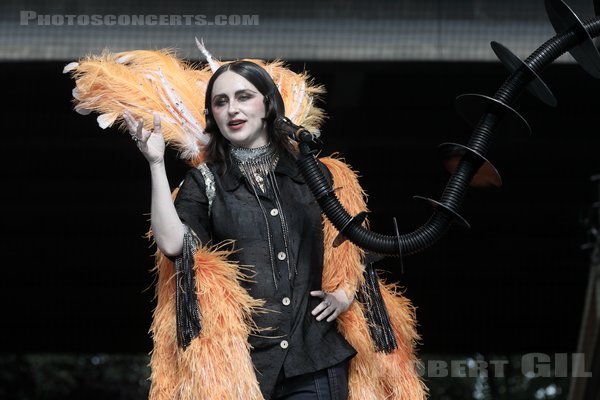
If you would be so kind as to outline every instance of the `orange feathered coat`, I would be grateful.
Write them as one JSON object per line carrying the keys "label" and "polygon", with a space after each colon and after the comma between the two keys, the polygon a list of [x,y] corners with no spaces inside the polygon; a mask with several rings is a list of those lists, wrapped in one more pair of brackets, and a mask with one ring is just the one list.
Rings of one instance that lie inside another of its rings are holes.
{"label": "orange feathered coat", "polygon": [[[263,399],[253,368],[247,338],[252,329],[252,312],[261,307],[262,301],[251,297],[238,282],[245,278],[244,269],[228,260],[229,251],[225,245],[199,249],[196,253],[194,270],[202,323],[202,333],[184,350],[177,346],[175,300],[175,268],[173,263],[158,251],[157,256],[157,304],[151,329],[154,345],[151,357],[151,381],[150,400],[256,400]],[[418,361],[415,355],[415,346],[418,336],[415,327],[415,312],[408,299],[402,296],[397,285],[380,283],[380,287],[398,343],[398,348],[390,354],[375,352],[362,306],[356,299],[347,311],[337,318],[337,328],[358,353],[350,363],[349,390],[351,400],[424,400],[427,390],[417,372]],[[337,234],[336,229],[324,218],[324,233],[325,249],[322,287],[324,291],[333,291],[340,287],[344,288],[351,299],[363,283],[362,250],[348,241],[336,248],[331,245]],[[348,212],[353,215],[366,209],[365,197],[355,172],[339,159],[323,158],[321,160],[331,171],[337,196]]]}

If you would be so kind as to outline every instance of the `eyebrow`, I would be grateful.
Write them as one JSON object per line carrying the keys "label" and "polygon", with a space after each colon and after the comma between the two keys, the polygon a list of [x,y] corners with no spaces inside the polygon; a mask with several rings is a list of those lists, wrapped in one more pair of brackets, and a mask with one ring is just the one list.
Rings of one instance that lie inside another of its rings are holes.
{"label": "eyebrow", "polygon": [[[237,91],[233,94],[238,95],[242,93],[245,92],[257,93],[257,92],[251,89],[242,89]],[[221,94],[216,94],[213,96],[213,100],[214,99],[218,97],[223,97],[221,96],[227,97],[227,95],[223,93],[219,93]]]}

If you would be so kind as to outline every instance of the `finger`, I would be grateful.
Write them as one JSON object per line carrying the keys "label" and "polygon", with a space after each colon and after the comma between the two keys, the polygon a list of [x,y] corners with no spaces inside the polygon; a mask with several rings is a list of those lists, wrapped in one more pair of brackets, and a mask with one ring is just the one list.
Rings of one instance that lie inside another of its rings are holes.
{"label": "finger", "polygon": [[154,133],[161,135],[162,133],[161,121],[160,116],[156,113],[153,114]]}
{"label": "finger", "polygon": [[317,321],[320,321],[331,315],[333,313],[335,313],[335,307],[333,306],[329,306],[325,308],[316,318]]}
{"label": "finger", "polygon": [[123,117],[127,124],[131,134],[135,134],[137,130],[138,125],[137,121],[130,112],[123,113]]}
{"label": "finger", "polygon": [[136,137],[137,135],[138,139],[142,139],[143,135],[143,119],[139,119],[137,122],[136,133]]}
{"label": "finger", "polygon": [[322,291],[312,291],[311,290],[310,295],[314,297],[321,298],[322,302],[315,308],[315,310],[321,306],[322,305],[326,306],[325,307],[325,308],[331,304],[332,303],[330,299],[328,301],[327,297],[327,293]]}
{"label": "finger", "polygon": [[124,119],[126,123],[130,134],[133,135],[135,134],[136,130],[136,125],[129,112],[125,112],[123,115],[123,119]]}
{"label": "finger", "polygon": [[311,313],[314,316],[316,316],[326,309],[327,309],[328,305],[326,303],[322,302],[314,308]]}
{"label": "finger", "polygon": [[152,133],[144,129],[144,124],[143,119],[140,119],[137,128],[136,136],[142,144],[146,144],[146,143],[150,137],[151,134]]}
{"label": "finger", "polygon": [[337,309],[327,318],[326,322],[331,322],[335,320],[340,314]]}
{"label": "finger", "polygon": [[325,301],[322,301],[318,306],[313,309],[312,313],[313,317],[318,315],[318,320],[322,319],[327,316],[331,314],[331,312],[335,311],[336,307],[333,303]]}
{"label": "finger", "polygon": [[129,134],[130,134],[131,138],[135,141],[139,148],[139,146],[140,142],[136,134],[136,127],[134,119],[131,116],[127,111],[123,115],[123,119],[124,119],[127,125]]}

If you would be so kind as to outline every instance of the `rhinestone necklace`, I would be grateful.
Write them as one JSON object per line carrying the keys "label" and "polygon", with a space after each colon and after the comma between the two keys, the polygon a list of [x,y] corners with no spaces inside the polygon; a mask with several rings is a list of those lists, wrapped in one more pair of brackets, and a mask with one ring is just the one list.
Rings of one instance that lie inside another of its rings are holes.
{"label": "rhinestone necklace", "polygon": [[279,158],[274,146],[270,143],[257,148],[246,148],[230,145],[230,153],[243,175],[247,178],[249,182],[265,194],[268,190],[273,191],[274,188],[269,185],[268,175],[274,170]]}

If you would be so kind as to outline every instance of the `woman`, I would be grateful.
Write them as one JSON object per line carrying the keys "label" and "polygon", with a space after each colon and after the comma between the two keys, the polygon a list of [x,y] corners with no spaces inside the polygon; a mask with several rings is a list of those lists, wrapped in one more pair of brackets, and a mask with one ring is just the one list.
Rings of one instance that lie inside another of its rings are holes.
{"label": "woman", "polygon": [[[137,50],[113,54],[108,52],[68,64],[65,68],[76,80],[74,95],[75,110],[83,115],[98,111],[98,123],[103,129],[122,119],[150,166],[152,177],[152,234],[157,244],[157,299],[151,330],[154,343],[151,360],[151,400],[233,399],[238,400],[285,399],[348,399],[424,400],[427,391],[416,370],[415,344],[418,338],[413,307],[395,284],[383,284],[371,268],[365,270],[363,250],[347,241],[333,247],[338,231],[324,218],[295,165],[296,148],[274,129],[275,116],[284,115],[284,100],[292,122],[317,130],[322,120],[322,111],[313,105],[312,97],[322,90],[311,83],[307,75],[292,72],[279,62],[216,62],[203,46],[199,46],[209,65],[198,69],[165,51]],[[336,189],[335,194],[347,211],[354,215],[366,209],[365,198],[356,173],[341,160],[329,157],[320,159],[325,175]],[[164,167],[165,134],[168,144],[194,167],[188,172],[173,201]],[[205,110],[197,106],[199,95],[205,98]]]}
{"label": "woman", "polygon": [[252,359],[263,396],[267,399],[346,399],[348,395],[347,375],[349,360],[356,352],[337,330],[333,321],[351,305],[342,287],[329,294],[321,290],[323,259],[323,236],[320,210],[295,165],[296,152],[288,138],[274,130],[276,116],[285,115],[283,100],[269,74],[257,64],[246,61],[236,61],[219,67],[208,83],[206,93],[206,132],[212,136],[205,152],[205,160],[214,180],[215,193],[210,205],[206,192],[206,181],[201,169],[193,169],[188,172],[173,203],[164,165],[164,140],[161,135],[160,119],[156,116],[154,132],[147,131],[130,114],[125,117],[132,135],[149,163],[152,177],[152,229],[158,248],[167,256],[181,256],[187,227],[203,244],[233,239],[238,250],[230,256],[231,260],[253,268],[252,279],[242,283],[252,297],[264,300],[264,313],[255,313],[252,317],[259,330],[249,337]]}

